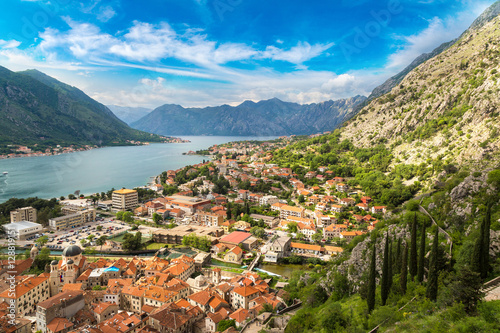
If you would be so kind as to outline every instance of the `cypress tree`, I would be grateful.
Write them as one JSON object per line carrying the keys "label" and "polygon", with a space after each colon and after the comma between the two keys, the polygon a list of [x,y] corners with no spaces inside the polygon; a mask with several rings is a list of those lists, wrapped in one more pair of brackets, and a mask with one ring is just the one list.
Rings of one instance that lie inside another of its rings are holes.
{"label": "cypress tree", "polygon": [[367,297],[368,312],[371,313],[375,306],[376,279],[375,281],[376,275],[376,245],[375,247],[376,241],[374,245],[373,245],[371,262],[370,264],[369,271]]}
{"label": "cypress tree", "polygon": [[389,248],[389,252],[388,271],[388,292],[389,294],[392,286],[393,278],[393,264],[392,260],[393,256],[393,243],[394,242],[390,241],[391,246]]}
{"label": "cypress tree", "polygon": [[425,256],[426,236],[426,228],[425,223],[422,223],[421,234],[420,244],[420,248],[418,260],[417,280],[420,284],[421,283],[423,282],[424,274]]}
{"label": "cypress tree", "polygon": [[429,273],[427,285],[426,295],[431,301],[435,301],[437,299],[438,287],[438,253],[439,233],[439,229],[437,226],[432,246],[431,253],[429,269]]}
{"label": "cypress tree", "polygon": [[396,272],[400,272],[401,270],[401,265],[402,257],[401,250],[402,252],[401,243],[401,238],[398,238],[397,244],[396,247],[395,255],[393,263],[393,270]]}
{"label": "cypress tree", "polygon": [[417,273],[417,240],[417,216],[415,211],[413,222],[411,228],[411,238],[410,249],[409,268],[409,272],[411,276],[412,281],[413,281],[415,276]]}
{"label": "cypress tree", "polygon": [[405,244],[404,249],[403,247],[402,257],[400,279],[400,286],[403,296],[406,292],[407,286],[408,264],[408,244]]}
{"label": "cypress tree", "polygon": [[389,291],[389,281],[388,283],[389,275],[389,247],[390,245],[388,236],[389,232],[387,232],[386,236],[384,252],[382,271],[381,286],[381,293],[382,305],[385,305],[388,297]]}
{"label": "cypress tree", "polygon": [[484,219],[480,225],[480,230],[475,243],[472,260],[471,265],[473,271],[477,273],[481,276],[484,268],[484,240],[485,228],[485,224]]}
{"label": "cypress tree", "polygon": [[231,209],[231,204],[229,201],[226,206],[227,211],[226,212],[228,221],[230,218],[231,220],[232,215],[230,214],[232,214]]}
{"label": "cypress tree", "polygon": [[481,278],[484,279],[486,278],[490,270],[489,258],[490,238],[491,215],[491,202],[489,202],[487,206],[487,208],[486,215],[484,220],[483,245],[483,265],[481,273]]}

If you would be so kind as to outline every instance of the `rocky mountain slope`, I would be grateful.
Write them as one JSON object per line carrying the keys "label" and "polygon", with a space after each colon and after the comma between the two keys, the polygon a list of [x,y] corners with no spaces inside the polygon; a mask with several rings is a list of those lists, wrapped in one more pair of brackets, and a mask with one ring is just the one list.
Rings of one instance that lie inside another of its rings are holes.
{"label": "rocky mountain slope", "polygon": [[266,136],[300,134],[309,134],[333,130],[340,124],[345,114],[351,112],[354,107],[365,100],[365,96],[357,96],[352,98],[325,102],[317,104],[302,105],[294,103],[284,102],[276,98],[256,103],[247,101],[235,107],[224,105],[216,107],[198,108],[184,108],[178,105],[163,105],[131,125],[135,128],[154,133],[166,135],[231,135],[236,136],[245,135]]}
{"label": "rocky mountain slope", "polygon": [[151,112],[153,110],[149,109],[140,107],[126,107],[114,105],[106,105],[119,119],[123,121],[129,125],[137,121]]}
{"label": "rocky mountain slope", "polygon": [[[469,163],[484,164],[495,160],[500,150],[499,134],[500,80],[499,66],[500,54],[500,16],[488,21],[483,21],[467,31],[453,46],[414,69],[395,87],[388,93],[372,101],[354,118],[349,121],[342,130],[342,137],[351,140],[355,145],[365,147],[380,143],[386,143],[394,148],[395,163],[403,162],[411,164],[419,164],[435,159],[447,160],[459,164]],[[500,7],[498,2],[489,13]]]}
{"label": "rocky mountain slope", "polygon": [[160,137],[132,129],[117,118],[108,108],[92,99],[77,88],[62,83],[36,70],[32,70],[16,73],[5,68],[0,67],[0,130],[0,143],[29,145],[33,144],[46,145],[88,144],[103,145],[124,143],[128,140],[139,140],[158,141]]}
{"label": "rocky mountain slope", "polygon": [[364,102],[355,107],[353,111],[345,116],[344,121],[347,121],[353,117],[374,99],[388,93],[395,87],[400,84],[403,79],[414,69],[428,60],[429,60],[440,54],[456,43],[459,39],[468,34],[473,30],[482,27],[486,23],[492,20],[500,14],[500,1],[497,2],[485,10],[460,37],[449,42],[443,43],[431,52],[422,54],[418,57],[409,65],[399,73],[390,78],[378,87],[376,87]]}

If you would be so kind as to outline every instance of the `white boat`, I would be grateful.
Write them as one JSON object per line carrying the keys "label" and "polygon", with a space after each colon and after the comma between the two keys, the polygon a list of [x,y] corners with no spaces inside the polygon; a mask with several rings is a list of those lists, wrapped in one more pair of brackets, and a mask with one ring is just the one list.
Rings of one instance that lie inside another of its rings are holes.
{"label": "white boat", "polygon": [[5,171],[4,170],[3,175],[7,175],[8,173],[9,172]]}

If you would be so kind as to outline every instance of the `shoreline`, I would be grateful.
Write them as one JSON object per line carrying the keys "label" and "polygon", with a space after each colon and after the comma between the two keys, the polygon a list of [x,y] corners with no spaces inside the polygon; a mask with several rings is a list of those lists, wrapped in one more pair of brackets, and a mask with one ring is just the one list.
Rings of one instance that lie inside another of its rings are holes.
{"label": "shoreline", "polygon": [[91,150],[104,148],[115,147],[123,147],[142,146],[146,146],[152,144],[158,144],[162,143],[166,144],[171,143],[175,143],[180,144],[185,143],[189,143],[192,141],[179,138],[171,138],[176,140],[160,142],[146,142],[139,144],[133,143],[121,145],[92,146],[86,146],[82,148],[75,149],[71,147],[67,147],[53,148],[51,149],[62,149],[62,151],[41,152],[19,153],[17,154],[13,153],[6,155],[0,155],[0,160],[7,160],[20,158],[37,157],[55,156],[65,154],[89,151]]}

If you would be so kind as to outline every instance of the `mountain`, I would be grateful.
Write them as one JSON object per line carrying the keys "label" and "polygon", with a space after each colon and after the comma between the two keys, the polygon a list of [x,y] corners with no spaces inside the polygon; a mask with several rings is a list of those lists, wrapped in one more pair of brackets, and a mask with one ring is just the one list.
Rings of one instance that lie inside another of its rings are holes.
{"label": "mountain", "polygon": [[119,119],[123,121],[129,125],[132,123],[137,121],[151,112],[153,110],[149,109],[140,107],[126,107],[114,105],[106,105]]}
{"label": "mountain", "polygon": [[365,96],[357,96],[352,98],[307,105],[303,105],[282,101],[276,98],[258,102],[246,101],[235,107],[227,105],[203,108],[184,108],[178,105],[163,105],[136,122],[132,123],[132,127],[149,132],[166,135],[222,135],[243,136],[247,135],[264,136],[289,135],[293,134],[298,135],[315,133],[332,130],[338,126],[346,113],[351,112],[354,107],[365,100]]}
{"label": "mountain", "polygon": [[453,45],[459,40],[468,34],[472,30],[482,27],[486,23],[492,20],[500,14],[500,1],[497,1],[480,15],[460,37],[449,42],[443,43],[431,52],[422,54],[418,57],[409,65],[400,72],[387,80],[382,84],[376,87],[364,102],[355,107],[353,111],[345,115],[344,121],[348,120],[354,116],[372,100],[389,92],[395,87],[414,69],[428,60],[432,59],[446,50]]}
{"label": "mountain", "polygon": [[108,108],[94,100],[78,89],[63,83],[36,70],[32,70],[16,73],[0,66],[0,129],[0,144],[7,144],[29,145],[36,144],[43,146],[55,145],[84,144],[99,145],[124,144],[127,140],[150,141],[161,141],[158,136],[133,129],[117,118]]}
{"label": "mountain", "polygon": [[[500,16],[488,20],[482,19],[482,24],[475,23],[456,43],[438,55],[415,68],[396,86],[388,93],[369,102],[357,116],[349,121],[342,130],[342,136],[363,147],[368,147],[381,142],[392,146],[396,159],[413,164],[423,163],[432,159],[451,160],[458,164],[473,163],[495,163],[500,150],[499,136],[500,132],[499,120],[500,100],[499,74],[500,44]],[[497,2],[487,13],[499,13],[500,2]]]}

